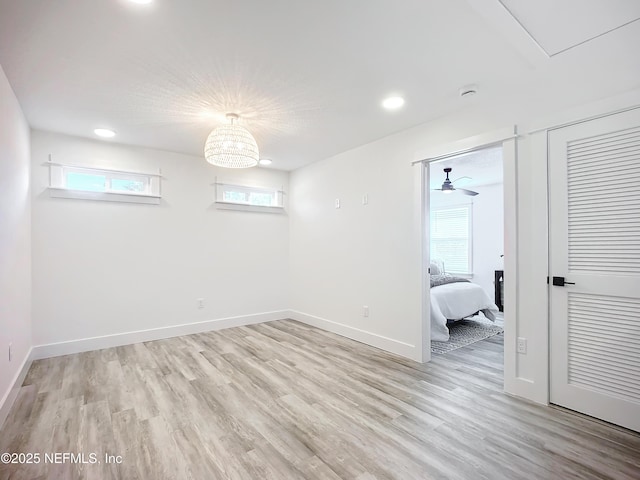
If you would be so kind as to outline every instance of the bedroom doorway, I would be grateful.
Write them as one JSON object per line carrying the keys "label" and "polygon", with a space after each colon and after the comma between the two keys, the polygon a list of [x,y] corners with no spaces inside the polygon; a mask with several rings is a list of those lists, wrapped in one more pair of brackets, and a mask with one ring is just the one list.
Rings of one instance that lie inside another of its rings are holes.
{"label": "bedroom doorway", "polygon": [[448,355],[463,363],[480,362],[500,372],[504,364],[504,213],[504,178],[503,147],[501,143],[466,152],[442,157],[425,163],[425,206],[426,252],[429,283],[430,347],[432,356]]}

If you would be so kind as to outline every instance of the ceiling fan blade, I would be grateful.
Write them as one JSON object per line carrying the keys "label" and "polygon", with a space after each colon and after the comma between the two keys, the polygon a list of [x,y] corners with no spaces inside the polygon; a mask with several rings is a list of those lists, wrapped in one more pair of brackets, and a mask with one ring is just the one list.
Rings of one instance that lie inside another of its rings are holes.
{"label": "ceiling fan blade", "polygon": [[461,192],[465,195],[474,196],[478,195],[480,193],[473,191],[469,190],[460,188],[457,188],[455,189]]}
{"label": "ceiling fan blade", "polygon": [[468,176],[463,176],[458,178],[454,180],[453,179],[451,183],[455,183],[460,181],[463,180],[472,180],[472,178]]}

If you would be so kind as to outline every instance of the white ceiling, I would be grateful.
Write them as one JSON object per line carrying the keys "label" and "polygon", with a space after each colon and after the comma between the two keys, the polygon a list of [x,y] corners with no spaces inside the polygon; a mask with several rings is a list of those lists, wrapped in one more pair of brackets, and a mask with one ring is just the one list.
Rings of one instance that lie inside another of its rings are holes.
{"label": "white ceiling", "polygon": [[505,7],[544,50],[549,56],[553,56],[633,22],[640,20],[640,2],[636,0],[562,0],[538,0],[534,2],[526,0],[500,0]]}
{"label": "white ceiling", "polygon": [[503,184],[503,172],[502,147],[492,147],[456,156],[440,161],[430,163],[430,189],[435,189],[440,188],[446,176],[443,169],[446,168],[452,168],[450,175],[450,180],[454,181],[463,177],[468,177],[454,183],[453,186],[473,190],[474,187],[486,185]]}
{"label": "white ceiling", "polygon": [[[89,137],[95,127],[110,127],[119,133],[113,141],[199,155],[209,131],[220,123],[227,111],[237,112],[258,141],[262,157],[274,159],[273,168],[289,170],[456,111],[518,108],[528,112],[542,112],[627,91],[640,85],[640,22],[632,23],[540,63],[531,61],[507,34],[478,12],[478,5],[502,5],[496,0],[388,0],[303,2],[295,0],[191,0],[187,2],[156,0],[150,5],[136,5],[127,0],[0,0],[0,62],[33,128]],[[548,28],[573,30],[594,22],[594,17],[576,16],[567,21],[566,15]],[[408,103],[400,110],[392,113],[380,108],[380,101],[389,94],[402,94]],[[477,84],[481,92],[469,100],[457,96],[461,85]],[[604,1],[584,0],[581,4],[600,4]],[[614,10],[625,2],[611,2]]]}

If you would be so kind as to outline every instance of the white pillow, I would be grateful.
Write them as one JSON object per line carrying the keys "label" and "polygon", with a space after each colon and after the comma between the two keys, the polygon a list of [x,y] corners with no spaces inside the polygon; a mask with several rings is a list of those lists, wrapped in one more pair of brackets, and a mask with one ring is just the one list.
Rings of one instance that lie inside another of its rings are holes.
{"label": "white pillow", "polygon": [[442,260],[432,259],[430,265],[430,274],[433,275],[441,275],[445,274],[444,264]]}

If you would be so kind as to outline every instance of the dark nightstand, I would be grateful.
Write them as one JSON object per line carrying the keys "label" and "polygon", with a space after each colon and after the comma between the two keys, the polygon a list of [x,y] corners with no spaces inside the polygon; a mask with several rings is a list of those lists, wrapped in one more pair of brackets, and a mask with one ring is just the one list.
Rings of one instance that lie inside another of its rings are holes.
{"label": "dark nightstand", "polygon": [[501,313],[504,311],[503,301],[504,299],[504,270],[494,270],[494,279],[495,303]]}

